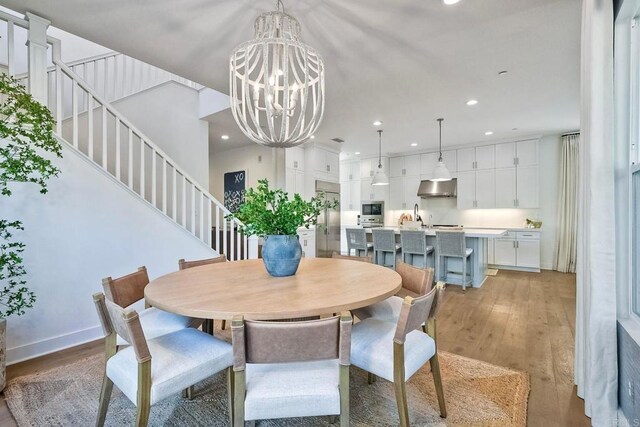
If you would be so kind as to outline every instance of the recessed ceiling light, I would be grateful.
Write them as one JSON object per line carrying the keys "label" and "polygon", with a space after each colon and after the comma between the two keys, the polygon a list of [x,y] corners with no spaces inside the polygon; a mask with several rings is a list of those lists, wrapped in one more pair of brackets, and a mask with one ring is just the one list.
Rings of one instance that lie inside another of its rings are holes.
{"label": "recessed ceiling light", "polygon": [[353,153],[356,155],[360,155],[362,153],[358,152]]}
{"label": "recessed ceiling light", "polygon": [[492,131],[488,131],[484,133],[486,134],[484,135],[488,136],[493,135],[493,132]]}
{"label": "recessed ceiling light", "polygon": [[498,73],[499,76],[503,76],[507,74],[508,72],[507,70],[503,70]]}
{"label": "recessed ceiling light", "polygon": [[221,139],[223,140],[227,140],[229,139],[229,135],[228,135],[224,134],[226,135],[221,135]]}
{"label": "recessed ceiling light", "polygon": [[379,120],[377,120],[373,122],[373,125],[376,126],[381,126],[383,122]]}
{"label": "recessed ceiling light", "polygon": [[457,3],[461,0],[443,0],[443,3],[446,5],[452,5]]}
{"label": "recessed ceiling light", "polygon": [[414,147],[418,146],[418,143],[412,143],[410,144],[413,148]]}
{"label": "recessed ceiling light", "polygon": [[474,105],[478,104],[478,101],[474,99],[471,99],[467,101],[466,105],[470,106],[474,106]]}
{"label": "recessed ceiling light", "polygon": [[315,135],[311,135],[310,138],[311,139],[315,139]]}

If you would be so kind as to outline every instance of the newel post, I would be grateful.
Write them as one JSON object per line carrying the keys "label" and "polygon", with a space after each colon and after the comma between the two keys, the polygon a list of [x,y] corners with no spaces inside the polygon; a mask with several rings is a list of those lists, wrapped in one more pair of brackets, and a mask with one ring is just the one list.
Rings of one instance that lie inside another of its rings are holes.
{"label": "newel post", "polygon": [[248,237],[248,259],[258,259],[258,251],[259,239],[257,236],[253,235]]}
{"label": "newel post", "polygon": [[28,54],[29,92],[33,95],[36,100],[46,106],[48,99],[47,55],[47,30],[51,22],[27,11],[26,18],[29,23],[27,47],[28,45]]}

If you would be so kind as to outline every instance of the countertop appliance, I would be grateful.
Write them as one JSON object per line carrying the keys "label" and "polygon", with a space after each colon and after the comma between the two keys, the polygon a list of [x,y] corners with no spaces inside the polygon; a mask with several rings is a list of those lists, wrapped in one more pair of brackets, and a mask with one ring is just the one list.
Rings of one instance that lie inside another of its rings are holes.
{"label": "countertop appliance", "polygon": [[340,209],[339,205],[340,199],[340,184],[316,180],[316,195],[324,194],[328,202],[338,202],[336,208],[325,208],[318,217],[316,228],[316,256],[327,258],[331,257],[333,252],[340,253],[341,249],[340,241],[341,235],[341,230]]}
{"label": "countertop appliance", "polygon": [[447,198],[453,198],[457,197],[457,180],[455,178],[449,181],[442,181],[422,180],[419,187],[417,195],[423,198],[434,198],[438,197]]}
{"label": "countertop appliance", "polygon": [[384,201],[367,201],[362,203],[361,208],[361,213],[359,217],[359,223],[363,228],[367,228],[382,227],[384,224]]}

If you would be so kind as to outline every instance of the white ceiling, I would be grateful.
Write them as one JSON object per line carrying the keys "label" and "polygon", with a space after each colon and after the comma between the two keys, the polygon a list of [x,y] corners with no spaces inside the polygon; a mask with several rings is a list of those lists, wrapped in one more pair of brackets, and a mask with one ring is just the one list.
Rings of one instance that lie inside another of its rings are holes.
{"label": "white ceiling", "polygon": [[[437,147],[437,117],[444,117],[444,146],[541,134],[559,133],[579,129],[580,0],[463,0],[454,6],[444,6],[441,0],[285,0],[286,10],[301,21],[303,40],[317,49],[325,59],[327,98],[325,117],[315,141],[324,141],[336,137],[344,138],[343,151],[370,154],[377,152],[377,134],[372,122],[377,119],[384,121],[383,152],[411,151],[410,142],[417,142],[419,150]],[[274,0],[161,0],[147,1],[113,0],[0,0],[6,6],[21,12],[28,10],[47,18],[56,26],[113,49],[166,69],[228,94],[228,55],[236,45],[253,37],[253,20],[260,12],[274,8]],[[245,142],[226,113],[217,121],[218,129],[212,129],[211,135],[227,133],[233,136],[222,148]],[[467,106],[466,101],[473,98],[480,102],[474,107]],[[506,76],[497,76],[500,70],[509,70]],[[492,136],[484,136],[485,131],[494,131]]]}

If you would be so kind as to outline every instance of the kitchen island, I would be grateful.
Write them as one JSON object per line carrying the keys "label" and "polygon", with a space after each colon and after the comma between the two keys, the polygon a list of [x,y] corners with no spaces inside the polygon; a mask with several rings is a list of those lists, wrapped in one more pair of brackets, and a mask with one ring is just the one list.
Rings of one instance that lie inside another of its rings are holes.
{"label": "kitchen island", "polygon": [[[467,248],[473,249],[473,254],[470,261],[471,267],[468,271],[473,273],[472,287],[480,287],[486,281],[489,256],[488,239],[502,236],[508,231],[505,229],[492,229],[464,228],[466,243]],[[448,260],[448,272],[441,271],[440,266],[436,265],[435,280],[442,280],[446,277],[447,282],[458,284],[460,281],[460,274],[451,273],[451,271],[462,272],[461,260],[452,258]],[[431,228],[423,228],[427,240],[427,244],[436,248],[436,233],[437,229]],[[405,228],[395,227],[384,227],[384,229],[389,229],[394,230],[396,237],[396,241],[400,243],[400,230]],[[370,235],[372,229],[368,228],[366,232]]]}

